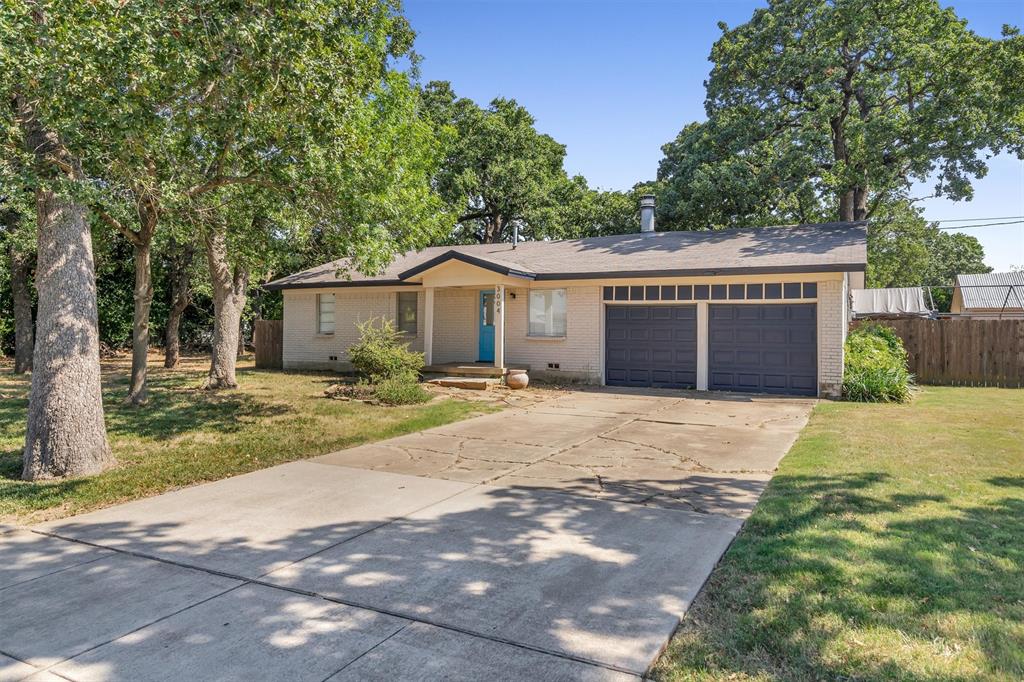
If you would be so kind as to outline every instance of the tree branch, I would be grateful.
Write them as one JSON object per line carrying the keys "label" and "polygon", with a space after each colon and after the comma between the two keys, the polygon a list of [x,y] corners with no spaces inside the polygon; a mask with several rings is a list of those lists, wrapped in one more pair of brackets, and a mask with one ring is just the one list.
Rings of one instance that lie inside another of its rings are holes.
{"label": "tree branch", "polygon": [[254,185],[271,188],[279,188],[280,186],[268,180],[263,179],[254,173],[243,176],[225,176],[221,175],[213,178],[193,187],[186,191],[185,196],[192,197],[229,185]]}
{"label": "tree branch", "polygon": [[93,209],[101,219],[105,223],[120,233],[131,243],[136,246],[141,245],[141,240],[139,235],[112,216],[99,205],[92,205]]}

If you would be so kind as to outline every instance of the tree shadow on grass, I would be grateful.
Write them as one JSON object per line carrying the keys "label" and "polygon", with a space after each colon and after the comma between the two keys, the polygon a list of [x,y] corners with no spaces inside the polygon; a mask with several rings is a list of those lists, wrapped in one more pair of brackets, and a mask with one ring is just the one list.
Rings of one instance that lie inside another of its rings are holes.
{"label": "tree shadow on grass", "polygon": [[277,416],[293,411],[287,404],[267,402],[242,391],[208,391],[200,388],[200,378],[194,373],[155,371],[148,378],[149,398],[145,406],[124,405],[123,400],[127,392],[129,377],[122,372],[112,373],[104,379],[104,400],[108,434],[152,438],[169,438],[188,432],[210,430],[222,433],[234,433],[246,428],[253,419]]}
{"label": "tree shadow on grass", "polygon": [[[1024,614],[1024,499],[1007,497],[984,504],[960,504],[938,495],[894,494],[885,489],[886,475],[870,473],[832,477],[779,475],[714,574],[658,669],[659,677],[673,678],[673,669],[791,679],[958,679],[956,671],[975,667],[981,676],[1020,678],[1024,673],[1024,632],[1019,626]],[[952,659],[963,654],[963,665]]]}

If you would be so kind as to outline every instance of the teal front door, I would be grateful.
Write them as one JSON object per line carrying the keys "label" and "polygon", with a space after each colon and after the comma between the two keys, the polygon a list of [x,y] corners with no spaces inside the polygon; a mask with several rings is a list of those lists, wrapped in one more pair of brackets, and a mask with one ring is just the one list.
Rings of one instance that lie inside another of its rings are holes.
{"label": "teal front door", "polygon": [[478,360],[482,362],[494,362],[494,336],[495,332],[494,321],[494,291],[480,291],[479,318],[479,339]]}

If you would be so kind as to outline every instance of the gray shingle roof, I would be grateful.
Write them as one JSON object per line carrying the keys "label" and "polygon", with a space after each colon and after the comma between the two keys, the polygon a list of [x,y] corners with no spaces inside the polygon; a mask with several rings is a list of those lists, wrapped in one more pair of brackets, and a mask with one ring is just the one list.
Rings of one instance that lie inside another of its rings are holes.
{"label": "gray shingle roof", "polygon": [[640,233],[573,240],[521,242],[514,249],[510,243],[431,247],[398,256],[382,274],[368,276],[357,272],[337,274],[348,266],[344,259],[329,263],[279,279],[266,286],[272,289],[333,286],[363,286],[400,284],[424,269],[449,259],[463,260],[502,273],[543,280],[657,276],[675,276],[864,270],[866,263],[866,222],[845,222],[788,227],[740,228],[712,231],[688,231]]}
{"label": "gray shingle roof", "polygon": [[[1007,310],[1024,310],[1024,272],[1010,272],[1004,273],[970,274],[957,275],[956,285],[960,289],[965,309],[1002,309],[1005,305]],[[1012,284],[1015,291],[1009,292]]]}

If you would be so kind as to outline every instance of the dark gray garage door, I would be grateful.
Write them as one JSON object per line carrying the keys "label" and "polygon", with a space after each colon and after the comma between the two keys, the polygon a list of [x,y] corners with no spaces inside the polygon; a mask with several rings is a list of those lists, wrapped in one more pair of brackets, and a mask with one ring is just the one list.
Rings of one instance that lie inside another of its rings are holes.
{"label": "dark gray garage door", "polygon": [[606,384],[616,386],[692,388],[696,383],[696,305],[617,306],[611,305],[606,307]]}
{"label": "dark gray garage door", "polygon": [[816,304],[775,305],[746,304],[742,305],[709,305],[709,388],[723,390],[815,395],[817,390]]}

